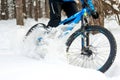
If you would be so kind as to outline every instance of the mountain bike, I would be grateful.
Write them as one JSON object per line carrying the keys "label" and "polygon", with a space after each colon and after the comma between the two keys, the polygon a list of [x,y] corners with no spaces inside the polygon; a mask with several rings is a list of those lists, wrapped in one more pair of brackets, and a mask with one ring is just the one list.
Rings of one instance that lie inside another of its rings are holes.
{"label": "mountain bike", "polygon": [[[62,21],[61,21],[59,25],[63,25],[61,26],[56,27],[62,30],[62,31],[58,36],[57,34],[58,39],[65,38],[65,37],[67,38],[66,43],[65,41],[66,47],[66,56],[68,60],[68,63],[72,65],[79,66],[84,68],[88,68],[95,69],[104,73],[105,72],[108,70],[114,61],[115,60],[117,47],[115,39],[111,32],[104,27],[99,26],[95,25],[90,25],[88,20],[90,15],[90,10],[87,8],[83,8],[83,9],[79,11],[79,12],[68,18]],[[46,25],[43,23],[38,23],[29,29],[25,36],[25,40],[26,39],[32,34],[39,34],[39,38],[38,40],[38,36],[37,36],[36,40],[34,36],[34,38],[37,42],[39,40],[39,44],[40,43],[43,43],[41,42],[43,38],[42,39],[41,34],[49,34],[49,32],[46,32]],[[81,21],[81,24],[77,26],[78,29],[74,31],[72,30],[75,28],[77,24],[79,24]],[[70,36],[66,37],[69,33],[71,35]],[[73,31],[72,35],[71,32]],[[66,25],[66,27],[63,26]],[[38,33],[37,31],[38,29]]]}

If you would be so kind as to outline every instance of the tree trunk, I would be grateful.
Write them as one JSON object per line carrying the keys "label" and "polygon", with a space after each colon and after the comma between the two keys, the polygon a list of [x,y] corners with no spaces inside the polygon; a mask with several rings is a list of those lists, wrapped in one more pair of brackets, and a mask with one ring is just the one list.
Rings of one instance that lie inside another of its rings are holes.
{"label": "tree trunk", "polygon": [[15,6],[13,6],[14,8],[13,12],[14,10],[13,14],[14,12],[13,18],[16,18],[16,8],[15,4],[16,6],[16,2],[17,1],[13,0],[13,4]]}
{"label": "tree trunk", "polygon": [[45,0],[45,17],[49,18],[49,9],[48,2],[49,4],[48,0]]}
{"label": "tree trunk", "polygon": [[8,19],[8,14],[9,16],[8,11],[8,7],[7,0],[1,0],[1,19],[6,20]]}
{"label": "tree trunk", "polygon": [[33,8],[33,4],[32,0],[29,0],[28,3],[28,16],[29,18],[33,18],[32,14]]}
{"label": "tree trunk", "polygon": [[24,16],[23,14],[24,18],[27,18],[27,14],[26,7],[26,0],[23,0],[23,12]]}
{"label": "tree trunk", "polygon": [[38,0],[35,0],[34,3],[34,13],[35,13],[34,17],[37,22],[38,20]]}
{"label": "tree trunk", "polygon": [[43,15],[42,12],[43,14],[41,6],[41,1],[40,0],[38,1],[39,5],[38,3],[39,10],[38,14],[40,15],[38,15],[40,19]]}
{"label": "tree trunk", "polygon": [[[0,21],[1,19],[2,14],[1,16],[1,10],[0,13]],[[0,11],[1,9],[1,3],[0,5]]]}
{"label": "tree trunk", "polygon": [[23,9],[22,0],[16,0],[16,13],[17,25],[24,25],[23,18]]}

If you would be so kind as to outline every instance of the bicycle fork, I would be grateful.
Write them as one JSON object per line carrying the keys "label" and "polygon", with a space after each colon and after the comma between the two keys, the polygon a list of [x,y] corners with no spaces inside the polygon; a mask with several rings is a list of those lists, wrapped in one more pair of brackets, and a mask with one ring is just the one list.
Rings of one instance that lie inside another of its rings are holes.
{"label": "bicycle fork", "polygon": [[83,33],[83,37],[81,38],[82,40],[81,39],[82,43],[82,49],[84,49],[84,48],[89,46],[89,33]]}
{"label": "bicycle fork", "polygon": [[89,44],[90,41],[89,36],[89,32],[86,31],[87,25],[88,27],[88,22],[87,18],[82,18],[81,24],[82,24],[81,30],[82,28],[81,32],[82,30],[82,35],[83,35],[81,39],[82,53],[80,54],[85,55],[89,56],[88,57],[92,55],[92,50],[90,50],[90,42]]}
{"label": "bicycle fork", "polygon": [[91,56],[93,52],[92,51],[90,48],[90,46],[89,39],[90,41],[89,37],[89,33],[88,32],[84,32],[83,35],[82,39],[81,37],[82,49],[82,53],[81,54],[86,56],[89,57]]}

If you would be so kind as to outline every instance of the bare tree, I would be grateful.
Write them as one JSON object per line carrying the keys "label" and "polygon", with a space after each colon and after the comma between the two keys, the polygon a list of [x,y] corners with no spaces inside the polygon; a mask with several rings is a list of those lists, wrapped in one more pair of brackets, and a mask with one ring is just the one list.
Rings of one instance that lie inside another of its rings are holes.
{"label": "bare tree", "polygon": [[17,25],[24,25],[23,16],[23,9],[22,0],[16,0],[16,15]]}
{"label": "bare tree", "polygon": [[[93,4],[95,5],[95,9],[98,11],[99,15],[99,19],[92,19],[91,17],[90,22],[90,24],[97,25],[105,26],[104,25],[104,19],[109,16],[109,17],[115,15],[116,15],[117,19],[116,17],[116,22],[117,20],[120,25],[120,4],[119,0],[93,0]],[[114,8],[115,4],[117,6],[118,7]],[[81,8],[81,3],[79,7]],[[116,8],[117,8],[117,9],[116,10]]]}
{"label": "bare tree", "polygon": [[27,14],[29,18],[33,18],[32,14],[33,8],[33,1],[32,0],[28,0],[28,4],[27,2],[28,8],[28,13]]}
{"label": "bare tree", "polygon": [[110,1],[106,0],[102,0],[103,8],[104,6],[103,10],[105,15],[103,16],[105,17],[109,16],[116,15],[117,19],[116,17],[116,22],[117,20],[120,26],[120,1],[118,0],[108,0]]}
{"label": "bare tree", "polygon": [[38,3],[39,10],[38,15],[40,19],[43,15],[42,12],[41,1],[42,0],[39,0]]}
{"label": "bare tree", "polygon": [[9,16],[8,12],[9,14],[8,9],[8,7],[7,0],[1,0],[1,19],[5,20],[8,19],[8,14]]}
{"label": "bare tree", "polygon": [[38,4],[38,0],[35,0],[34,3],[34,17],[37,22],[38,20],[38,15],[39,9]]}
{"label": "bare tree", "polygon": [[23,7],[23,12],[24,16],[23,14],[24,18],[27,18],[27,14],[26,7],[26,0],[24,0],[22,1]]}
{"label": "bare tree", "polygon": [[100,16],[98,20],[92,20],[93,25],[94,24],[98,24],[102,26],[104,26],[104,18],[108,17],[109,15],[109,17],[115,15],[116,15],[117,19],[116,17],[116,21],[118,21],[119,26],[120,24],[120,15],[119,17],[120,13],[120,4],[119,0],[93,0],[93,1],[95,5],[96,10],[97,10],[100,15]]}
{"label": "bare tree", "polygon": [[45,0],[45,17],[49,18],[49,11],[48,0]]}
{"label": "bare tree", "polygon": [[13,4],[14,10],[13,9],[14,13],[13,11],[14,15],[14,18],[16,18],[16,0],[13,0]]}

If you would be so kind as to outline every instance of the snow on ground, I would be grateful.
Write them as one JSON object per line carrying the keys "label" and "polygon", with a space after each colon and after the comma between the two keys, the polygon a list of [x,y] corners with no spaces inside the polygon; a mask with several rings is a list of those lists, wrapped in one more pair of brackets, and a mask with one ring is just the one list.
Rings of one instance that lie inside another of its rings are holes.
{"label": "snow on ground", "polygon": [[[47,57],[48,58],[43,59],[35,58],[28,57],[25,55],[30,53],[24,53],[23,46],[22,47],[23,43],[22,42],[25,34],[29,28],[33,25],[38,23],[31,19],[29,19],[25,21],[25,26],[17,26],[15,22],[15,20],[1,21],[0,22],[0,80],[119,80],[120,78],[120,60],[119,62],[120,54],[120,36],[119,38],[120,30],[120,26],[118,26],[114,20],[109,22],[107,20],[105,23],[106,28],[108,28],[114,35],[117,42],[117,55],[114,63],[108,71],[104,74],[94,70],[81,68],[79,67],[72,66],[67,64],[66,59],[63,55],[56,53],[58,52],[56,49],[56,51],[52,49],[49,53]],[[48,19],[40,19],[39,22],[47,23]],[[50,48],[54,48],[56,47],[56,45],[54,45],[53,46],[55,47],[49,46]],[[62,46],[59,44],[58,43],[57,46],[58,46]],[[34,56],[38,57],[35,55],[34,55]],[[55,41],[54,43],[56,43]]]}

